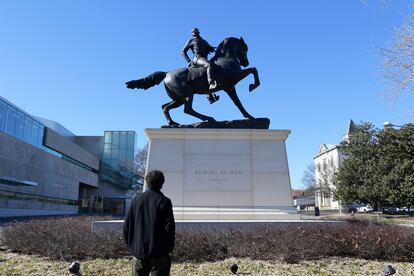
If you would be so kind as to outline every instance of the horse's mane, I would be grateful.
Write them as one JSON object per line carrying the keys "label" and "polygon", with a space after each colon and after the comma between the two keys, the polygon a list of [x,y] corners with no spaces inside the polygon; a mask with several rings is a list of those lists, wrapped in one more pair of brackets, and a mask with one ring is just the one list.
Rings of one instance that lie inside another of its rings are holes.
{"label": "horse's mane", "polygon": [[[218,58],[223,56],[224,54],[224,50],[230,45],[236,41],[240,41],[240,39],[233,37],[230,37],[226,38],[218,45],[216,50],[215,55],[211,60],[215,60]],[[247,46],[244,42],[244,44],[246,47],[247,50]]]}

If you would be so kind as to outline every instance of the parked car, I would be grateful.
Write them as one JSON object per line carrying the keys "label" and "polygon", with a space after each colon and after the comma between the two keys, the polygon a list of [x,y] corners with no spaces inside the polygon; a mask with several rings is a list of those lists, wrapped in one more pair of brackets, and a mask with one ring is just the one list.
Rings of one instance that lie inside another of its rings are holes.
{"label": "parked car", "polygon": [[388,207],[384,209],[384,211],[385,213],[396,214],[410,213],[414,212],[414,208],[400,207]]}
{"label": "parked car", "polygon": [[373,211],[373,209],[370,205],[358,204],[350,204],[352,205],[348,205],[347,208],[348,213],[354,212],[355,213],[368,213]]}
{"label": "parked car", "polygon": [[357,212],[364,213],[369,213],[373,211],[373,208],[369,205],[362,205],[358,207],[357,208]]}

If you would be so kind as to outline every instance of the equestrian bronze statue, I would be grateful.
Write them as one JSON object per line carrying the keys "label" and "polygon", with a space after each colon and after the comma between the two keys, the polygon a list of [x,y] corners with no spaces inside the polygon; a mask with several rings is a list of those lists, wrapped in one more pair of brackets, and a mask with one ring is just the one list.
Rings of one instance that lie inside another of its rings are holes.
{"label": "equestrian bronze statue", "polygon": [[170,126],[179,126],[177,122],[173,121],[169,113],[170,110],[184,105],[184,112],[200,119],[204,121],[215,122],[215,118],[198,113],[194,110],[192,106],[195,93],[205,95],[222,90],[226,92],[233,102],[238,108],[244,117],[252,120],[254,117],[247,112],[240,101],[235,88],[236,84],[250,74],[254,75],[254,83],[249,85],[249,91],[251,92],[260,85],[257,68],[253,67],[241,70],[241,66],[246,67],[249,65],[247,54],[248,48],[242,37],[238,38],[231,37],[223,40],[216,49],[215,55],[210,61],[210,66],[214,66],[214,78],[216,82],[216,88],[210,89],[210,84],[207,78],[206,66],[197,67],[183,68],[168,72],[158,71],[144,78],[126,82],[127,87],[131,89],[137,88],[145,90],[159,84],[164,80],[164,85],[168,95],[172,100],[162,106],[164,114]]}

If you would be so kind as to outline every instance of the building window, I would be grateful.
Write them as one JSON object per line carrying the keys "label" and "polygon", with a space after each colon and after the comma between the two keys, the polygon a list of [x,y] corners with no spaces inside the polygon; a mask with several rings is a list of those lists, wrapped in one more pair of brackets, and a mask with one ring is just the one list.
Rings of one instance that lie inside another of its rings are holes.
{"label": "building window", "polygon": [[[97,174],[97,170],[93,169],[86,165],[72,158],[66,156],[65,158],[59,153],[43,145],[44,129],[45,127],[34,119],[22,111],[15,108],[6,102],[0,97],[0,131],[8,134],[20,140],[32,145],[53,155],[57,157],[62,158],[72,163]],[[125,144],[124,148],[127,149],[126,143],[128,142],[125,138],[124,144]]]}
{"label": "building window", "polygon": [[52,197],[39,195],[24,193],[9,191],[1,191],[0,189],[0,199],[6,200],[9,199],[15,200],[32,201],[47,203],[51,204],[70,205],[77,205],[79,201],[75,200],[67,199]]}
{"label": "building window", "polygon": [[6,133],[12,136],[14,136],[15,129],[16,111],[13,107],[9,106],[8,107],[7,112],[6,127],[5,129]]}
{"label": "building window", "polygon": [[8,104],[0,99],[0,131],[4,132],[24,142],[29,143],[39,148],[42,148],[43,132],[44,126],[34,120],[23,112],[19,110]]}
{"label": "building window", "polygon": [[29,142],[33,145],[36,145],[38,140],[39,126],[40,125],[36,122],[33,122],[33,124],[31,130],[31,141]]}
{"label": "building window", "polygon": [[21,112],[17,111],[16,112],[15,127],[15,131],[14,135],[17,139],[22,140],[23,140],[24,132],[24,116]]}
{"label": "building window", "polygon": [[327,160],[325,157],[323,160],[323,169],[322,167],[323,171],[325,171],[327,170]]}
{"label": "building window", "polygon": [[3,132],[5,131],[6,118],[7,114],[7,107],[6,103],[5,103],[0,100],[0,131]]}
{"label": "building window", "polygon": [[104,150],[102,158],[100,178],[102,181],[106,181],[115,185],[125,188],[131,187],[134,174],[134,159],[136,150],[135,143],[135,132],[127,131],[106,131],[104,137]]}
{"label": "building window", "polygon": [[24,120],[24,130],[23,139],[26,143],[30,143],[31,134],[31,130],[33,122],[33,120],[27,116],[26,116]]}

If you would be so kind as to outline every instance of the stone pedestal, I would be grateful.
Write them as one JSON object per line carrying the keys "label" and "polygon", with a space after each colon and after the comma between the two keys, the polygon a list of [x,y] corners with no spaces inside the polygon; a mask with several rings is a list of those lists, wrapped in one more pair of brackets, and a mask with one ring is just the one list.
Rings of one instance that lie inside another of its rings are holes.
{"label": "stone pedestal", "polygon": [[285,141],[290,132],[289,130],[218,129],[146,129],[145,132],[149,139],[149,146],[147,170],[159,169],[165,173],[166,181],[162,191],[166,196],[170,197],[173,203],[175,219],[183,220],[256,220],[279,219],[298,219],[299,215],[293,207],[290,179],[286,152]]}

